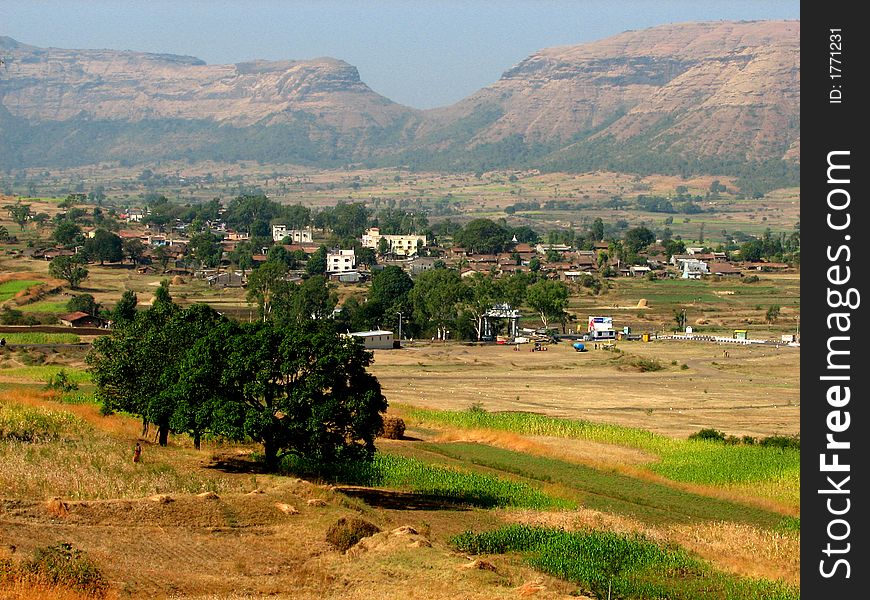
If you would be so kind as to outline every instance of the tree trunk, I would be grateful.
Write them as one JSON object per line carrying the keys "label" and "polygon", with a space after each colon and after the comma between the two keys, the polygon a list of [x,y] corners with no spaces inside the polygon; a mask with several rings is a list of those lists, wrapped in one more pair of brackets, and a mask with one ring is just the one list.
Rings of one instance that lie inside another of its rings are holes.
{"label": "tree trunk", "polygon": [[265,460],[268,470],[273,471],[277,470],[278,464],[277,455],[278,449],[273,439],[268,434],[264,440],[263,439]]}
{"label": "tree trunk", "polygon": [[158,437],[159,445],[164,447],[168,445],[168,441],[169,427],[168,423],[160,423],[158,426]]}
{"label": "tree trunk", "polygon": [[142,422],[142,434],[140,434],[144,437],[147,435],[149,426],[149,422],[148,422],[147,418],[143,417]]}
{"label": "tree trunk", "polygon": [[194,446],[196,450],[200,450],[201,448],[201,435],[199,431],[195,432],[193,436]]}

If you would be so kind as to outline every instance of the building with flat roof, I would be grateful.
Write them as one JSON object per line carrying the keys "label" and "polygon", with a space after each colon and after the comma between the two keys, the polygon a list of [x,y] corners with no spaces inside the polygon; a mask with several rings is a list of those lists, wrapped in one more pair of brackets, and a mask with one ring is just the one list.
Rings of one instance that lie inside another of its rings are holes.
{"label": "building with flat roof", "polygon": [[386,330],[373,330],[371,331],[353,332],[348,335],[358,338],[362,341],[366,349],[390,349],[394,348],[395,337],[394,332]]}
{"label": "building with flat roof", "polygon": [[327,251],[327,274],[348,272],[355,270],[355,253],[354,249],[345,250],[343,249],[335,249]]}

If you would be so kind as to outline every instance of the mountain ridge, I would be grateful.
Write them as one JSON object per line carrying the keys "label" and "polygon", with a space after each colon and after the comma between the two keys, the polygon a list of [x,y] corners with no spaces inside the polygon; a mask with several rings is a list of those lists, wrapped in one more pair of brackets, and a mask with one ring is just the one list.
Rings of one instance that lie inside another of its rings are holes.
{"label": "mountain ridge", "polygon": [[[707,169],[721,163],[726,170],[761,164],[781,164],[793,176],[799,169],[799,21],[719,22],[666,25],[623,33],[593,42],[542,49],[504,71],[499,80],[450,106],[422,110],[400,105],[368,88],[353,65],[334,57],[276,61],[255,60],[228,65],[210,65],[194,57],[124,51],[44,49],[0,37],[0,47],[11,59],[0,73],[0,146],[18,167],[37,159],[63,161],[82,136],[99,131],[105,151],[79,153],[77,160],[172,157],[172,146],[157,144],[158,132],[173,133],[173,122],[185,135],[170,135],[167,141],[179,144],[173,155],[198,161],[212,148],[218,157],[327,165],[354,163],[406,165],[412,168],[474,169],[518,165],[572,170],[610,166],[635,168],[651,160],[650,168],[668,171]],[[32,146],[41,142],[52,150],[39,154]]]}

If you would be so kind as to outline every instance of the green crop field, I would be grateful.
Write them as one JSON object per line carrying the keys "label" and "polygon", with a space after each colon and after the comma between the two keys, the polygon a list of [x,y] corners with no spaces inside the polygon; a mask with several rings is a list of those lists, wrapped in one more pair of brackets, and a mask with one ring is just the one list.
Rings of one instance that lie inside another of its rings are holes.
{"label": "green crop field", "polygon": [[14,332],[1,334],[8,344],[73,344],[78,343],[82,340],[78,335],[71,333],[52,333],[30,332]]}
{"label": "green crop field", "polygon": [[799,498],[800,480],[800,453],[798,449],[756,445],[728,444],[703,440],[679,440],[640,429],[571,419],[562,419],[529,413],[507,412],[493,413],[477,410],[455,411],[432,410],[412,408],[408,414],[422,423],[440,424],[469,429],[490,429],[525,434],[581,439],[639,449],[658,456],[660,461],[646,465],[650,470],[674,481],[711,485],[775,483],[779,499],[792,500]]}
{"label": "green crop field", "polygon": [[12,280],[0,284],[0,302],[3,302],[15,296],[19,292],[44,282],[37,280]]}
{"label": "green crop field", "polygon": [[512,525],[493,531],[481,533],[466,532],[453,538],[452,543],[461,551],[476,554],[503,554],[509,552],[522,553],[531,564],[545,572],[575,583],[598,598],[621,598],[686,600],[797,600],[800,596],[798,587],[776,582],[738,577],[718,571],[679,548],[661,546],[643,535],[598,531],[568,531],[520,525]]}

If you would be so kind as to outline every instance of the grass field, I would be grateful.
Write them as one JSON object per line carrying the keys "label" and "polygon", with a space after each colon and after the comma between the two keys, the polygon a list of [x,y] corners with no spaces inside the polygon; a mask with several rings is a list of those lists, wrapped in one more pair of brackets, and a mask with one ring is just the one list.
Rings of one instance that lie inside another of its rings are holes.
{"label": "grass field", "polygon": [[37,280],[13,280],[0,283],[0,302],[4,302],[15,296],[19,292],[44,282]]}
{"label": "grass field", "polygon": [[469,531],[452,539],[458,549],[475,554],[503,554],[507,552],[522,552],[529,562],[544,571],[576,583],[599,598],[614,596],[620,598],[667,598],[675,600],[694,600],[698,598],[717,600],[796,600],[801,596],[796,586],[763,581],[746,580],[717,571],[680,549],[661,546],[639,534],[627,535],[609,532],[587,531],[568,532],[554,529],[514,525],[493,531],[476,534]]}
{"label": "grass field", "polygon": [[22,305],[17,309],[25,313],[41,313],[62,315],[68,313],[69,311],[67,307],[68,300],[44,300]]}
{"label": "grass field", "polygon": [[79,343],[81,340],[80,336],[72,333],[52,333],[30,332],[13,332],[1,334],[9,344],[70,344]]}
{"label": "grass field", "polygon": [[799,503],[800,487],[800,450],[756,445],[727,445],[723,443],[699,440],[678,440],[644,430],[576,420],[559,419],[531,413],[489,413],[477,410],[456,412],[410,409],[407,414],[422,425],[439,424],[467,429],[500,430],[528,435],[578,439],[639,449],[657,457],[657,460],[646,465],[649,470],[673,481],[721,487],[735,487],[749,489],[756,485],[765,486],[773,484],[768,490],[776,492],[771,498],[786,503]]}

